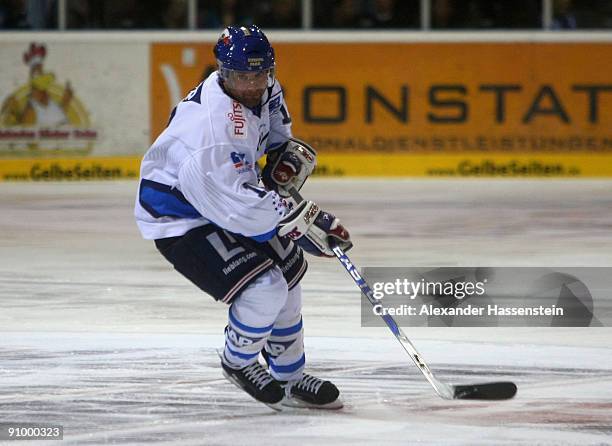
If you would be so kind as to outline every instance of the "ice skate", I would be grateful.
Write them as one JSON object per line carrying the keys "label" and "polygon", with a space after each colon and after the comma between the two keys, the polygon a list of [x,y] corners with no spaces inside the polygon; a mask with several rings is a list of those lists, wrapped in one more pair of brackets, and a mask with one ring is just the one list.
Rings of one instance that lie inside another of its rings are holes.
{"label": "ice skate", "polygon": [[285,391],[278,382],[273,379],[262,365],[256,362],[241,369],[233,369],[222,362],[223,374],[228,380],[246,392],[258,401],[267,405],[273,409],[278,411],[282,410],[281,403],[285,395]]}
{"label": "ice skate", "polygon": [[340,393],[337,387],[329,381],[325,381],[308,374],[304,374],[300,380],[285,382],[280,382],[285,391],[285,397],[282,402],[282,406],[305,408],[328,409],[328,410],[339,409],[343,407],[343,403],[339,395]]}

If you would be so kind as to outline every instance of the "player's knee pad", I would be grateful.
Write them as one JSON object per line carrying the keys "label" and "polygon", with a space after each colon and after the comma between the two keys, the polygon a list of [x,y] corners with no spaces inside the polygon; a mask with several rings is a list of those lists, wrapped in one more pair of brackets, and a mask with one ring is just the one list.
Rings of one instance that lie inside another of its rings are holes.
{"label": "player's knee pad", "polygon": [[225,331],[225,341],[224,360],[234,366],[243,366],[255,361],[259,353],[264,347],[266,340],[271,334],[275,322],[281,310],[286,304],[288,292],[287,285],[282,273],[278,268],[274,268],[263,275],[250,285],[234,302],[228,310],[228,324]]}
{"label": "player's knee pad", "polygon": [[275,322],[275,326],[289,326],[293,320],[299,319],[301,312],[302,306],[301,285],[299,284],[295,286],[295,287],[288,291],[288,296],[285,305],[281,310]]}
{"label": "player's knee pad", "polygon": [[279,268],[276,267],[269,270],[256,280],[247,288],[246,288],[230,307],[230,315],[233,315],[235,319],[249,326],[261,327],[271,325],[275,322],[281,310],[285,305],[288,297],[288,290],[287,283],[282,273]]}

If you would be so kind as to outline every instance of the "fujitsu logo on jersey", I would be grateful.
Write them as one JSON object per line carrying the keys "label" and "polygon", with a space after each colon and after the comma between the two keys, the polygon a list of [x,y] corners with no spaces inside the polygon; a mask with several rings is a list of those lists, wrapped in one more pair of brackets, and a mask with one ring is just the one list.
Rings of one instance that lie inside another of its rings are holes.
{"label": "fujitsu logo on jersey", "polygon": [[246,117],[245,119],[243,107],[239,102],[234,100],[232,103],[232,112],[227,115],[233,123],[233,133],[232,131],[234,137],[243,139],[246,138],[247,134]]}

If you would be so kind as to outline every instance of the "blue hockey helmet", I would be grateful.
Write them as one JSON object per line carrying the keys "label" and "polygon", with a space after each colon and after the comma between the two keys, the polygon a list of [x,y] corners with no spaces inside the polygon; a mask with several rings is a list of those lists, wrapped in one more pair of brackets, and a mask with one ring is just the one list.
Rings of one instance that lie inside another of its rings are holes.
{"label": "blue hockey helmet", "polygon": [[250,106],[257,104],[266,88],[272,86],[274,81],[275,58],[273,49],[264,33],[255,25],[238,27],[230,26],[225,29],[218,40],[213,51],[219,67],[219,74],[225,85],[246,104]]}
{"label": "blue hockey helmet", "polygon": [[213,52],[221,69],[225,69],[239,71],[257,71],[273,69],[275,62],[274,51],[267,38],[263,32],[255,25],[251,25],[247,27],[243,26],[242,27],[230,26],[225,29],[218,40]]}

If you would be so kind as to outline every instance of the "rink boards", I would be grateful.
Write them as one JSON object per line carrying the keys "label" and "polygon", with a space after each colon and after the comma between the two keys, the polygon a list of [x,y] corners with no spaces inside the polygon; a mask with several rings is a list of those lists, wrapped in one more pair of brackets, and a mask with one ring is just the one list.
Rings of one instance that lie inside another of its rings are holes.
{"label": "rink boards", "polygon": [[[578,177],[607,177],[611,174],[612,156],[603,154],[589,155],[561,155],[495,154],[484,156],[480,154],[446,155],[377,154],[365,153],[321,153],[318,157],[318,164],[314,175],[321,177],[424,177],[438,178],[449,177],[455,178],[482,177],[516,178],[539,177],[549,178]],[[69,181],[94,180],[136,179],[139,175],[141,157],[114,157],[44,158],[9,159],[0,160],[0,181]]]}
{"label": "rink boards", "polygon": [[[612,83],[608,82],[612,67],[611,37],[602,32],[585,35],[558,33],[393,33],[310,33],[270,33],[277,55],[277,75],[283,86],[295,135],[311,143],[320,152],[319,176],[500,177],[603,177],[612,175]],[[165,34],[161,33],[7,34],[0,47],[0,60],[7,62],[0,78],[0,180],[91,179],[131,178],[137,175],[139,158],[165,126],[172,107],[216,67],[210,47],[217,37],[215,32]],[[47,95],[49,103],[45,112],[27,109],[32,95]],[[32,59],[42,63],[42,72],[34,75]]]}

